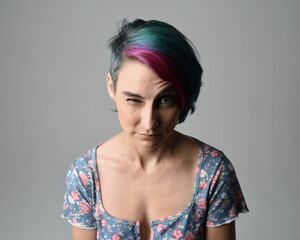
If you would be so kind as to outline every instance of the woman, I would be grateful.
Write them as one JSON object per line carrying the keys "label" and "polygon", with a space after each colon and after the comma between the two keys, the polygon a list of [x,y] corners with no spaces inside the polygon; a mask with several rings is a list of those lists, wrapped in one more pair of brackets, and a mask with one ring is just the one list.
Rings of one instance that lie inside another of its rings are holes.
{"label": "woman", "polygon": [[200,91],[202,70],[196,55],[196,51],[190,41],[175,28],[166,23],[158,21],[144,21],[139,19],[132,22],[124,21],[118,34],[111,39],[110,46],[112,53],[110,70],[107,76],[107,86],[110,97],[115,101],[121,126],[123,131],[110,139],[99,144],[75,160],[68,173],[66,181],[67,186],[62,217],[68,218],[72,226],[74,239],[94,240],[99,239],[183,239],[187,240],[198,239],[214,240],[219,239],[235,239],[235,220],[240,212],[247,212],[248,210],[233,167],[222,151],[174,130],[176,125],[183,122],[189,111],[193,112]]}

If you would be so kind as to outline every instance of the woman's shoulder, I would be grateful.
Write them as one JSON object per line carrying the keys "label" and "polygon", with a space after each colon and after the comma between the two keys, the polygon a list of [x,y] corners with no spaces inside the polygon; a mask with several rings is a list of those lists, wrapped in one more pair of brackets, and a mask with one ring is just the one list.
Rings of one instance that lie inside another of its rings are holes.
{"label": "woman's shoulder", "polygon": [[213,167],[217,168],[220,164],[230,164],[231,166],[231,163],[222,150],[212,145],[200,140],[196,138],[190,137],[192,138],[196,141],[198,142],[199,151],[199,155],[201,159],[201,168],[208,167]]}
{"label": "woman's shoulder", "polygon": [[95,161],[95,152],[97,148],[101,143],[100,143],[96,145],[96,146],[89,149],[78,156],[73,162],[71,168],[72,169],[77,170],[75,171],[79,174],[85,174],[89,176],[90,176],[95,173],[96,168]]}
{"label": "woman's shoulder", "polygon": [[203,157],[208,158],[218,158],[223,157],[224,153],[223,151],[218,148],[207,143],[200,140],[197,140],[199,145],[199,147],[203,154]]}
{"label": "woman's shoulder", "polygon": [[202,175],[204,172],[212,176],[219,172],[219,171],[224,173],[227,174],[230,172],[235,173],[234,167],[233,166],[231,162],[224,153],[223,151],[207,143],[197,139],[194,140],[198,141],[200,154],[199,153],[200,160],[199,167],[199,171],[202,171]]}
{"label": "woman's shoulder", "polygon": [[116,136],[104,141],[99,141],[99,143],[90,148],[86,151],[79,155],[73,162],[72,166],[78,170],[87,174],[97,174],[97,158],[107,155],[109,156],[113,154],[117,151],[117,148],[115,142]]}
{"label": "woman's shoulder", "polygon": [[113,158],[114,155],[118,155],[116,154],[121,151],[122,144],[122,140],[120,140],[120,134],[118,134],[104,141],[97,145],[96,150],[96,161],[100,158]]}
{"label": "woman's shoulder", "polygon": [[[206,158],[209,157],[221,157],[224,155],[223,151],[205,142],[200,140],[197,138],[191,136],[185,135],[182,136],[186,139],[185,142],[189,144],[187,145],[192,145],[193,142],[197,142],[197,147],[199,150],[201,155]],[[189,141],[186,141],[187,140]]]}

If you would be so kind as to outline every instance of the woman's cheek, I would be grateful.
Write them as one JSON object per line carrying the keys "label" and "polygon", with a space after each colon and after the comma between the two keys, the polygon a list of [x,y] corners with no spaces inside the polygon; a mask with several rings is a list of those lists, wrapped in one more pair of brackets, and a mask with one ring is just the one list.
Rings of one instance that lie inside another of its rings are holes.
{"label": "woman's cheek", "polygon": [[120,121],[122,126],[125,126],[132,125],[137,121],[137,117],[138,111],[133,108],[130,106],[124,106],[120,108],[118,108],[119,118]]}
{"label": "woman's cheek", "polygon": [[180,113],[180,109],[177,107],[173,107],[175,108],[168,109],[170,110],[163,115],[166,120],[165,121],[169,123],[171,125],[175,124],[175,125],[177,124]]}

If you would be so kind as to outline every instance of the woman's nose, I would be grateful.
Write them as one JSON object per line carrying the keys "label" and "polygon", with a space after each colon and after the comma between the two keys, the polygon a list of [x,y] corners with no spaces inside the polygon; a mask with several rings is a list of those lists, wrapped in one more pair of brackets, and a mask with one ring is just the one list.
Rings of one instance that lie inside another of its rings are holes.
{"label": "woman's nose", "polygon": [[144,111],[141,112],[141,123],[142,125],[145,129],[147,131],[155,130],[157,127],[159,120],[157,110],[155,110],[154,106],[144,106]]}

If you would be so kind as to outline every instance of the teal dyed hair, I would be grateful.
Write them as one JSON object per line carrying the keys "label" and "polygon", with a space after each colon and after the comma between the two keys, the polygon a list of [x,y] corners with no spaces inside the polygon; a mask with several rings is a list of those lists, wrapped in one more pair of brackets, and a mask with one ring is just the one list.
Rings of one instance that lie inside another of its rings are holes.
{"label": "teal dyed hair", "polygon": [[137,60],[143,63],[152,69],[160,78],[173,84],[180,96],[181,111],[178,122],[179,123],[184,121],[189,111],[193,113],[195,109],[195,102],[197,101],[201,85],[201,78],[203,71],[198,59],[198,55],[197,51],[191,42],[180,32],[174,27],[164,22],[155,20],[145,21],[140,19],[130,22],[124,19],[117,35],[113,36],[109,44],[111,51],[111,57],[110,70],[115,90],[117,83],[118,73],[125,60]]}

